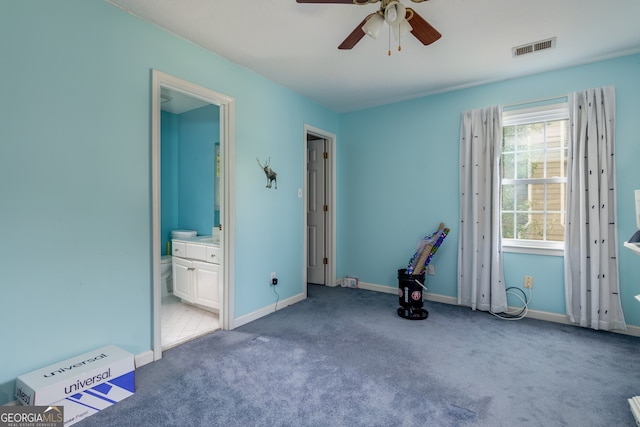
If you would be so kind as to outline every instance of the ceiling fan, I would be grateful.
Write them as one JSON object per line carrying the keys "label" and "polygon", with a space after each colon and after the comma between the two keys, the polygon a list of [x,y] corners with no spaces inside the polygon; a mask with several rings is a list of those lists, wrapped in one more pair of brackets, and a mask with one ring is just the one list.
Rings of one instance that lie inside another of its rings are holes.
{"label": "ceiling fan", "polygon": [[[403,34],[410,31],[422,44],[428,45],[438,40],[442,35],[412,9],[404,7],[400,2],[393,0],[295,0],[299,3],[323,3],[363,5],[371,3],[381,2],[380,9],[376,12],[366,16],[362,22],[354,29],[338,47],[338,49],[351,49],[366,35],[377,38],[383,23],[389,24],[390,30],[397,40]],[[416,4],[428,0],[410,0]]]}

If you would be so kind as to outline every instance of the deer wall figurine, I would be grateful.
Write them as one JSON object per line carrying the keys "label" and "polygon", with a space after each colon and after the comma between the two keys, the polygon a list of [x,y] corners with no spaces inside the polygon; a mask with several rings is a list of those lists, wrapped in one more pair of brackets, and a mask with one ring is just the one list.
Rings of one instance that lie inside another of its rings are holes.
{"label": "deer wall figurine", "polygon": [[275,189],[277,189],[277,173],[272,170],[269,166],[270,160],[270,156],[269,158],[265,163],[264,165],[261,164],[258,158],[256,158],[257,161],[259,165],[263,170],[266,176],[267,182],[266,188],[272,188],[272,183],[275,183]]}

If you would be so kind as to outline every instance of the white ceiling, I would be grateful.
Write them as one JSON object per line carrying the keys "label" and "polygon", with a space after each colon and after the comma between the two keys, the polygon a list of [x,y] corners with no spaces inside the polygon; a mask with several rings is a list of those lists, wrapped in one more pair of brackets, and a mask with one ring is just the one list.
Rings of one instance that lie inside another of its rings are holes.
{"label": "white ceiling", "polygon": [[[351,50],[337,50],[338,46],[367,15],[378,10],[380,3],[364,5],[336,4],[300,4],[293,0],[105,0],[135,15],[314,100],[339,113],[352,111],[432,94],[633,53],[640,52],[640,0],[432,0],[419,3],[402,0],[403,5],[412,8],[442,34],[442,38],[429,46],[424,46],[410,34],[402,39],[402,51],[398,52],[392,37],[392,54],[388,57],[388,36],[385,28],[378,41],[366,36]],[[557,48],[513,58],[512,47],[557,36]]]}
{"label": "white ceiling", "polygon": [[161,89],[161,110],[164,111],[175,114],[180,114],[209,105],[210,104],[197,98],[174,89],[163,87]]}

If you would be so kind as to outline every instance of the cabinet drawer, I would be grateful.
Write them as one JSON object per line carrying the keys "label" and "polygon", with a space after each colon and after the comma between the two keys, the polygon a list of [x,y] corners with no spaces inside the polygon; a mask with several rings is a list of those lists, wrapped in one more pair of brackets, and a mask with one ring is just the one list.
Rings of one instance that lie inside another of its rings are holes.
{"label": "cabinet drawer", "polygon": [[172,241],[172,255],[181,257],[185,257],[186,256],[186,252],[185,243],[181,242]]}
{"label": "cabinet drawer", "polygon": [[204,261],[207,259],[206,246],[202,245],[187,243],[186,246],[186,257],[192,259],[200,260]]}
{"label": "cabinet drawer", "polygon": [[219,264],[221,263],[221,251],[219,247],[206,246],[206,261],[210,263]]}

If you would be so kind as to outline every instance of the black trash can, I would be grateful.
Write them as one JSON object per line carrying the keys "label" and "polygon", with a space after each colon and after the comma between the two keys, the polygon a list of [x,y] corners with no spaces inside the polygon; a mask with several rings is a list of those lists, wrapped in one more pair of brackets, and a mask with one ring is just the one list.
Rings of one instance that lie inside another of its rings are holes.
{"label": "black trash can", "polygon": [[397,310],[398,315],[404,318],[412,320],[422,320],[428,318],[428,311],[423,308],[422,292],[425,279],[425,274],[416,275],[406,274],[406,269],[398,269],[398,293],[400,306]]}

